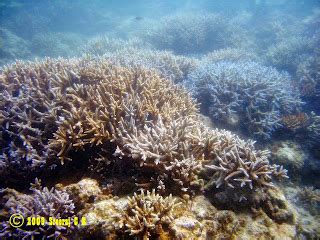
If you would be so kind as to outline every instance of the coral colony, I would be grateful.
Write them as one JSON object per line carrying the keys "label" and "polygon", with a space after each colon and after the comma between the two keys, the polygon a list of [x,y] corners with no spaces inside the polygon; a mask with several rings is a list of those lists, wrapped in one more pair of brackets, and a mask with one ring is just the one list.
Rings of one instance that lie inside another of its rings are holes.
{"label": "coral colony", "polygon": [[[1,113],[4,117],[2,130],[5,136],[1,139],[3,164],[2,172],[15,171],[24,172],[24,178],[29,179],[36,173],[40,174],[44,169],[63,164],[68,166],[67,162],[87,164],[97,158],[97,162],[110,160],[113,165],[132,168],[137,183],[147,182],[142,186],[148,190],[152,190],[153,194],[147,193],[147,198],[161,198],[151,189],[155,188],[163,194],[196,194],[201,192],[204,185],[200,172],[210,178],[216,187],[230,187],[241,192],[241,188],[262,189],[273,187],[272,178],[286,178],[286,171],[281,167],[268,163],[268,151],[256,151],[252,141],[244,141],[227,131],[207,128],[199,119],[197,105],[182,88],[174,85],[153,72],[139,67],[130,69],[116,66],[103,58],[89,59],[48,59],[41,62],[19,62],[3,69],[1,81],[7,101],[1,107]],[[139,222],[134,223],[132,216],[128,213],[126,226],[130,235],[152,232],[156,225],[155,220],[149,219],[150,223],[142,229],[138,228]],[[43,188],[45,195],[55,194],[64,195],[58,191]],[[9,233],[6,227],[5,232],[15,237],[22,233],[13,230]],[[42,199],[49,207],[52,197]],[[141,200],[135,197],[130,201],[143,201],[144,195]],[[18,196],[15,204],[19,206],[20,197]],[[26,195],[27,198],[36,198],[32,195]],[[42,194],[38,189],[35,194]],[[10,198],[5,206],[10,205]],[[33,216],[38,213],[34,209]],[[141,217],[140,221],[148,221]],[[162,204],[167,204],[170,199]]]}
{"label": "coral colony", "polygon": [[302,104],[297,92],[290,88],[290,80],[288,74],[280,73],[275,69],[262,66],[254,62],[244,62],[238,63],[226,61],[221,61],[214,63],[207,62],[201,65],[189,75],[188,85],[194,86],[195,95],[198,99],[205,98],[209,100],[207,112],[218,122],[227,123],[229,118],[234,118],[239,122],[233,123],[231,120],[230,124],[244,124],[242,128],[251,134],[260,136],[264,138],[270,138],[273,131],[281,126],[281,115],[288,114],[298,110]]}
{"label": "coral colony", "polygon": [[[66,31],[44,31],[39,19],[32,21],[30,32],[17,32],[11,25],[20,25],[27,21],[23,16],[11,23],[4,20],[0,32],[0,239],[256,239],[318,239],[320,216],[319,178],[320,165],[319,50],[320,36],[318,28],[320,11],[316,9],[305,18],[270,10],[258,19],[259,9],[253,11],[239,11],[233,16],[192,10],[172,13],[155,20],[143,15],[132,16],[119,24],[114,16],[108,16],[110,30],[107,35],[83,38],[66,27]],[[102,24],[107,13],[101,13]],[[17,215],[21,221],[11,222]]]}

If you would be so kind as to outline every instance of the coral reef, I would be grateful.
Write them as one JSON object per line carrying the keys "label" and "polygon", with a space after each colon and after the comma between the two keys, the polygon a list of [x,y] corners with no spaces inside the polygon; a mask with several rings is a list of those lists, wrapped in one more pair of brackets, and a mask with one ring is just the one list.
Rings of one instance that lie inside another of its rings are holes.
{"label": "coral reef", "polygon": [[[228,132],[209,129],[202,124],[197,115],[197,105],[184,90],[161,78],[154,72],[138,68],[127,69],[112,65],[106,58],[77,60],[49,59],[43,62],[27,63],[19,62],[4,69],[2,76],[3,98],[8,99],[2,107],[1,170],[5,173],[22,174],[26,177],[31,177],[33,172],[37,173],[59,164],[80,159],[87,165],[89,160],[108,161],[126,164],[129,158],[133,168],[145,177],[137,179],[137,184],[144,185],[149,189],[153,187],[161,191],[194,193],[202,189],[203,181],[199,176],[204,160],[212,159],[216,162],[225,161],[231,165],[227,175],[217,167],[216,171],[220,174],[220,182],[235,170],[237,176],[242,161],[247,161],[246,165],[262,172],[252,176],[258,187],[270,186],[271,176],[279,174],[274,166],[269,166],[264,153],[256,153],[251,142],[242,141]],[[51,89],[48,94],[49,85]]]}
{"label": "coral reef", "polygon": [[109,58],[113,63],[129,67],[135,66],[140,66],[148,69],[155,70],[163,77],[167,79],[171,80],[175,83],[179,83],[185,80],[190,73],[194,70],[199,63],[196,59],[188,57],[176,55],[170,52],[166,51],[160,51],[148,49],[129,48],[125,48],[114,53],[110,53],[106,52],[104,56]]}
{"label": "coral reef", "polygon": [[[0,239],[11,239],[235,239],[320,239],[320,203],[319,191],[320,151],[319,80],[320,68],[320,13],[315,0],[307,4],[297,1],[243,1],[236,3],[220,1],[182,1],[137,3],[125,8],[114,1],[105,5],[102,0],[92,4],[82,2],[70,4],[66,1],[30,3],[15,0],[0,4],[0,188]],[[31,226],[24,222],[19,228],[12,225],[11,218],[15,213],[39,221],[41,226]],[[70,226],[51,225],[41,219],[69,219]],[[68,58],[45,58],[60,56]],[[30,61],[31,57],[42,58]]]}
{"label": "coral reef", "polygon": [[320,237],[319,225],[318,224],[320,219],[319,210],[320,210],[319,206],[319,190],[312,187],[301,186],[301,187],[292,184],[288,186],[283,186],[283,189],[288,199],[295,207],[298,212],[299,217],[298,222],[298,237],[308,239],[316,239]]}
{"label": "coral reef", "polygon": [[254,189],[264,187],[275,187],[270,181],[272,176],[281,178],[286,177],[286,170],[285,170],[277,165],[270,165],[268,159],[269,155],[269,151],[250,151],[253,147],[253,142],[249,141],[246,142],[241,140],[227,132],[223,137],[225,137],[231,148],[228,154],[225,154],[221,156],[217,155],[215,160],[212,165],[207,165],[206,167],[215,171],[210,182],[214,181],[216,188],[223,186],[225,186],[233,189],[247,187]]}
{"label": "coral reef", "polygon": [[158,71],[160,75],[177,83],[181,82],[186,79],[189,73],[194,70],[198,63],[198,61],[194,58],[176,55],[171,52],[165,51],[152,50],[151,45],[137,38],[134,38],[127,41],[120,39],[104,37],[94,39],[88,43],[84,50],[84,53],[94,56],[100,56],[102,55],[115,64],[128,67],[137,67],[137,66]]}
{"label": "coral reef", "polygon": [[[31,175],[35,172],[44,167],[47,159],[50,158],[50,151],[48,148],[48,142],[52,135],[57,129],[58,113],[62,106],[67,106],[67,101],[63,100],[63,96],[51,89],[50,66],[47,70],[42,66],[37,64],[18,62],[12,68],[8,67],[4,67],[0,78],[1,93],[0,94],[1,101],[0,110],[1,135],[0,139],[1,151],[0,157],[1,161],[0,168],[2,183],[6,182],[6,176],[13,176],[12,181],[17,177],[22,178],[26,175]],[[48,59],[47,63],[51,62]]]}
{"label": "coral reef", "polygon": [[141,36],[144,38],[154,46],[159,49],[171,50],[175,53],[180,54],[186,54],[203,52],[207,52],[226,47],[237,47],[231,44],[239,44],[239,41],[232,41],[232,37],[237,34],[242,29],[234,29],[231,24],[228,23],[228,20],[221,15],[217,14],[203,13],[205,14],[186,13],[162,18],[146,36]]}
{"label": "coral reef", "polygon": [[230,120],[234,114],[239,120],[239,125],[252,137],[270,138],[272,133],[281,126],[281,115],[293,113],[299,109],[301,105],[301,101],[298,92],[290,88],[290,79],[287,74],[279,72],[272,68],[266,67],[254,62],[230,62],[223,61],[211,64],[201,65],[190,74],[186,85],[194,91],[194,95],[202,104],[202,111],[209,114],[217,126],[230,127]]}
{"label": "coral reef", "polygon": [[288,71],[293,74],[295,74],[298,66],[300,62],[304,61],[308,57],[308,53],[311,53],[312,49],[313,49],[309,39],[300,37],[294,37],[287,39],[276,44],[271,46],[268,50],[265,56],[266,62],[271,64],[277,68],[277,69],[282,70]]}
{"label": "coral reef", "polygon": [[306,202],[310,204],[316,205],[317,203],[319,206],[320,202],[320,191],[319,189],[315,189],[312,187],[304,187],[298,194],[299,199],[304,202]]}
{"label": "coral reef", "polygon": [[1,27],[0,30],[0,66],[8,63],[20,58],[20,59],[24,59],[30,57],[31,53],[29,49],[29,43],[23,39],[17,36],[13,33],[7,29]]}
{"label": "coral reef", "polygon": [[310,114],[300,112],[296,114],[284,116],[282,117],[282,121],[284,130],[286,130],[289,135],[289,136],[293,136],[299,140],[300,141],[304,141],[307,148],[314,146],[312,147],[314,147],[318,146],[319,142],[320,130],[320,117],[314,112],[308,113]]}
{"label": "coral reef", "polygon": [[[248,26],[252,28],[251,33],[257,46],[256,51],[263,55],[267,54],[268,50],[281,43],[285,43],[285,39],[291,39],[298,38],[302,36],[303,29],[303,25],[301,20],[294,15],[284,11],[272,10],[268,11],[261,12],[252,18],[253,22]],[[290,49],[293,51],[295,49]]]}
{"label": "coral reef", "polygon": [[149,239],[150,237],[159,235],[163,231],[164,225],[168,225],[176,218],[172,215],[174,210],[180,203],[176,203],[176,199],[172,198],[172,194],[168,197],[163,198],[163,197],[155,193],[155,190],[153,188],[152,192],[147,191],[145,194],[143,191],[139,194],[135,194],[131,199],[129,196],[127,206],[124,210],[123,215],[120,215],[118,220],[115,220],[115,225],[117,231],[123,230],[131,235],[137,236],[145,239]]}
{"label": "coral reef", "polygon": [[296,114],[283,116],[282,119],[283,125],[284,127],[293,131],[298,130],[305,127],[308,123],[309,118],[307,114],[301,112]]}
{"label": "coral reef", "polygon": [[[79,159],[88,165],[90,159],[102,161],[125,162],[130,159],[134,169],[145,172],[144,177],[151,177],[139,183],[148,182],[149,189],[153,186],[163,191],[177,191],[190,192],[202,190],[203,182],[198,176],[204,159],[224,158],[224,154],[234,150],[228,147],[233,137],[238,143],[237,137],[217,130],[212,131],[203,125],[197,116],[197,106],[184,90],[161,78],[154,72],[138,68],[128,69],[113,65],[105,58],[77,60],[49,59],[42,62],[28,63],[19,62],[4,69],[1,78],[3,93],[3,99],[7,99],[1,107],[1,128],[2,134],[1,169],[3,173],[22,174],[26,177],[31,177],[33,172],[39,172],[62,163]],[[248,152],[255,151],[250,142]],[[225,135],[232,137],[222,141]],[[168,185],[172,189],[165,189]]]}
{"label": "coral reef", "polygon": [[320,128],[320,116],[317,115],[313,112],[311,112],[310,117],[311,120],[309,125],[307,127],[307,132],[310,137],[314,143],[314,144],[318,145],[319,144]]}
{"label": "coral reef", "polygon": [[30,48],[33,54],[38,57],[63,57],[70,56],[68,57],[79,55],[82,45],[84,45],[84,37],[78,34],[70,32],[56,32],[58,33],[51,32],[46,33],[39,33],[34,35],[31,40],[31,44]]}
{"label": "coral reef", "polygon": [[258,61],[258,59],[254,52],[250,52],[246,50],[242,49],[232,48],[222,48],[224,49],[216,50],[207,54],[201,58],[201,62],[207,64],[214,63],[222,61],[232,61],[236,62],[241,61]]}
{"label": "coral reef", "polygon": [[[4,198],[6,201],[4,204],[4,208],[6,212],[5,216],[7,219],[3,221],[0,230],[0,237],[11,237],[15,239],[41,237],[50,239],[69,235],[73,229],[73,226],[65,226],[51,225],[48,218],[53,218],[57,219],[64,218],[72,218],[74,215],[74,206],[73,202],[65,191],[61,191],[53,188],[49,189],[46,187],[41,187],[41,183],[36,178],[36,182],[31,187],[32,194],[23,194],[10,189],[5,190]],[[25,219],[28,217],[42,217],[46,220],[41,223],[41,227],[28,225],[27,220],[21,228],[14,228],[8,223],[8,219],[13,214],[21,214]]]}
{"label": "coral reef", "polygon": [[105,36],[100,36],[91,39],[88,41],[83,50],[84,54],[89,54],[97,56],[99,56],[103,55],[107,53],[112,53],[123,52],[127,50],[128,49],[140,49],[145,48],[147,49],[151,47],[148,43],[145,42],[140,39],[136,38],[132,38],[129,40],[125,40],[118,38],[112,38]]}
{"label": "coral reef", "polygon": [[[96,201],[79,213],[87,219],[87,225],[80,228],[79,231],[85,236],[95,236],[99,238],[109,238],[130,237],[132,226],[136,227],[136,223],[141,223],[136,234],[132,236],[138,239],[151,239],[155,238],[166,239],[176,238],[181,239],[218,239],[223,238],[234,239],[267,239],[275,237],[286,238],[284,237],[294,238],[297,233],[294,221],[296,214],[288,205],[283,195],[279,192],[271,194],[267,201],[256,202],[257,212],[252,212],[248,211],[240,214],[230,210],[220,210],[214,207],[206,197],[199,195],[192,199],[182,199],[178,197],[167,203],[167,200],[171,197],[164,197],[154,193],[134,194],[133,197],[125,197],[119,198],[115,197]],[[148,220],[155,221],[157,227],[155,229],[153,224],[148,228]],[[133,226],[130,221],[127,226],[127,214],[134,223]],[[159,209],[164,210],[166,207],[169,211],[164,211],[159,216]],[[273,206],[273,216],[268,209]],[[140,217],[145,216],[146,221],[142,222]],[[272,219],[276,219],[281,216],[279,223]],[[143,234],[148,230],[150,235]],[[259,207],[261,206],[268,214]],[[167,221],[169,215],[171,220]]]}
{"label": "coral reef", "polygon": [[310,97],[316,97],[310,101],[317,101],[318,99],[320,87],[320,50],[318,49],[315,54],[315,55],[308,57],[306,60],[299,64],[297,72],[297,75],[299,79],[298,84],[300,91],[303,96]]}

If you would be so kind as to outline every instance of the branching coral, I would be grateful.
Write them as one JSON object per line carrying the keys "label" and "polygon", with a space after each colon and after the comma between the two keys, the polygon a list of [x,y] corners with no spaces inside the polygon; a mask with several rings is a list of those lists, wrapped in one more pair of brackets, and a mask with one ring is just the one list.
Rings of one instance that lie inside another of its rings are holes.
{"label": "branching coral", "polygon": [[41,33],[34,34],[32,38],[31,45],[30,47],[33,54],[40,57],[54,57],[71,56],[75,56],[79,54],[81,49],[81,46],[84,45],[83,37],[82,36],[72,32],[53,32]]}
{"label": "branching coral", "polygon": [[312,187],[304,187],[299,193],[298,191],[298,196],[301,201],[304,202],[315,205],[320,204],[320,191],[319,189],[315,189]]}
{"label": "branching coral", "polygon": [[222,61],[232,61],[236,62],[240,61],[257,60],[257,57],[254,52],[249,52],[245,50],[241,49],[233,48],[222,48],[224,49],[216,50],[207,54],[201,59],[202,63],[208,64],[217,62]]}
{"label": "branching coral", "polygon": [[104,55],[106,57],[115,64],[128,67],[135,67],[140,66],[149,69],[154,69],[158,71],[160,75],[177,83],[185,79],[190,72],[195,69],[198,62],[196,59],[183,56],[175,55],[173,53],[166,51],[158,51],[153,49],[146,43],[138,39],[133,39],[126,41],[119,39],[115,39],[104,37],[96,39],[85,48],[85,52],[94,56]]}
{"label": "branching coral", "polygon": [[271,46],[268,50],[266,54],[266,62],[271,64],[281,70],[289,71],[291,73],[295,74],[295,73],[300,62],[306,59],[308,55],[312,50],[312,44],[308,38],[294,37],[289,38],[291,39],[286,39],[276,44]]}
{"label": "branching coral", "polygon": [[285,116],[282,119],[284,127],[292,131],[292,133],[295,133],[297,137],[301,138],[302,137],[306,143],[313,145],[315,145],[319,144],[320,128],[320,117],[313,112],[309,113],[311,114],[301,113]]}
{"label": "branching coral", "polygon": [[110,38],[106,36],[101,36],[92,39],[86,44],[83,50],[85,54],[89,54],[99,56],[109,53],[122,52],[127,50],[125,49],[132,49],[132,48],[136,49],[149,48],[150,46],[145,42],[140,39],[136,38],[131,39],[127,41],[119,38]]}
{"label": "branching coral", "polygon": [[223,61],[212,64],[208,64],[200,66],[190,75],[186,85],[192,86],[194,94],[201,102],[204,112],[208,112],[215,122],[223,126],[235,115],[239,119],[239,123],[244,130],[252,136],[256,136],[266,138],[270,138],[273,131],[277,129],[281,124],[281,119],[280,114],[284,114],[294,112],[302,105],[296,90],[290,88],[290,79],[288,75],[284,73],[280,73],[272,68],[266,67],[254,62],[242,62],[236,63]]}
{"label": "branching coral", "polygon": [[[66,60],[61,59],[30,63],[18,63],[5,69],[1,76],[4,93],[14,95],[9,103],[13,106],[8,110],[6,105],[2,106],[2,135],[8,136],[2,138],[1,166],[8,164],[5,157],[12,151],[10,147],[19,136],[23,136],[19,149],[29,152],[23,143],[35,139],[29,131],[22,135],[18,126],[21,122],[28,126],[20,115],[10,111],[26,99],[30,100],[22,111],[29,113],[31,106],[36,110],[31,127],[39,129],[37,139],[46,139],[35,147],[44,166],[71,161],[81,161],[89,166],[89,160],[107,161],[109,166],[110,160],[118,164],[129,164],[138,173],[136,182],[147,189],[156,188],[160,191],[180,193],[194,193],[200,191],[204,184],[199,174],[203,168],[203,163],[209,161],[219,162],[222,158],[228,165],[228,175],[235,171],[234,177],[239,169],[234,164],[241,165],[242,161],[249,167],[249,175],[257,169],[259,177],[253,174],[252,187],[264,187],[271,186],[271,174],[277,177],[278,173],[274,166],[269,166],[264,153],[256,153],[251,142],[241,142],[235,135],[222,131],[209,129],[199,120],[197,104],[189,96],[185,90],[160,77],[156,72],[139,67],[124,68],[110,63],[107,57]],[[28,163],[28,159],[20,158],[17,169]],[[217,168],[215,173],[221,175],[219,185],[225,173]],[[16,159],[12,157],[9,162]],[[8,128],[12,133],[7,133]],[[230,176],[225,180],[231,180]]]}
{"label": "branching coral", "polygon": [[159,49],[167,49],[179,54],[186,54],[191,53],[208,52],[216,49],[223,48],[229,45],[228,39],[231,39],[231,34],[237,34],[233,31],[240,31],[240,29],[231,29],[231,23],[229,26],[227,19],[220,15],[216,14],[207,14],[209,13],[201,14],[186,13],[174,16],[166,17],[160,20],[158,24],[153,27],[145,38],[154,46]]}
{"label": "branching coral", "polygon": [[7,211],[7,215],[8,219],[12,214],[21,214],[25,219],[28,217],[44,217],[45,221],[41,222],[41,227],[37,226],[28,226],[26,222],[19,228],[13,228],[8,221],[3,222],[0,231],[0,237],[25,238],[32,238],[36,236],[48,238],[54,238],[66,236],[72,231],[73,227],[54,225],[50,224],[49,218],[61,219],[66,218],[72,218],[74,215],[74,204],[67,193],[53,188],[49,189],[46,187],[41,187],[40,183],[36,181],[36,183],[30,189],[33,193],[29,195],[19,193],[15,191],[11,192],[8,192],[6,198],[8,198],[4,206]]}
{"label": "branching coral", "polygon": [[169,79],[176,83],[181,82],[186,79],[189,73],[193,71],[196,67],[199,62],[195,59],[190,57],[180,56],[167,51],[161,51],[144,49],[130,48],[125,48],[127,49],[111,54],[106,54],[111,61],[122,66],[132,67],[133,66],[141,66],[148,69],[154,69],[158,71],[160,75],[167,79]]}
{"label": "branching coral", "polygon": [[298,66],[297,75],[299,79],[298,83],[300,91],[303,96],[310,97],[317,97],[319,96],[320,86],[320,49],[318,49],[316,53],[312,56],[308,58],[304,61]]}
{"label": "branching coral", "polygon": [[180,203],[175,200],[171,195],[165,198],[155,193],[155,191],[153,188],[152,192],[147,191],[145,194],[143,191],[139,195],[135,193],[133,197],[129,199],[128,206],[124,211],[120,218],[116,223],[118,230],[123,229],[131,235],[135,236],[139,236],[145,239],[149,239],[149,237],[155,236],[161,232],[164,225],[169,226],[171,222],[174,218],[173,211]]}
{"label": "branching coral", "polygon": [[131,122],[120,123],[119,134],[119,138],[124,144],[124,149],[116,152],[117,155],[122,156],[126,155],[130,156],[134,159],[138,160],[138,164],[147,168],[155,169],[163,173],[162,177],[158,181],[158,190],[165,190],[164,182],[173,181],[181,190],[185,192],[189,190],[189,185],[194,186],[202,186],[202,181],[198,179],[198,174],[202,168],[201,161],[202,156],[199,153],[199,144],[203,144],[195,136],[197,130],[195,121],[187,117],[174,120],[170,123],[165,125],[160,117],[155,123],[146,124],[143,129],[134,128],[130,130],[130,126],[136,126]]}
{"label": "branching coral", "polygon": [[54,85],[54,76],[50,76],[54,70],[49,61],[45,61],[43,65],[36,63],[35,64],[18,62],[13,66],[3,68],[0,80],[0,85],[1,91],[0,96],[1,100],[0,109],[0,125],[1,135],[0,139],[2,164],[0,171],[3,176],[13,174],[16,176],[37,171],[45,165],[46,159],[50,158],[49,148],[47,148],[48,138],[52,137],[52,133],[57,130],[56,120],[57,120],[62,107],[68,105],[63,95],[55,89],[51,89]]}
{"label": "branching coral", "polygon": [[283,116],[282,119],[283,124],[287,129],[294,130],[300,129],[306,126],[309,119],[308,115],[305,113],[301,113],[303,112],[295,114]]}
{"label": "branching coral", "polygon": [[311,116],[310,117],[311,121],[309,126],[307,126],[307,130],[308,134],[315,143],[319,143],[320,129],[320,116],[317,115],[313,112],[311,112]]}
{"label": "branching coral", "polygon": [[[41,167],[47,163],[49,159],[57,163],[55,159],[59,158],[62,163],[75,157],[73,153],[81,151],[87,151],[93,147],[109,143],[109,148],[113,145],[110,141],[120,144],[116,136],[122,120],[134,119],[136,128],[143,129],[145,124],[161,117],[166,124],[179,117],[187,116],[196,112],[196,105],[181,88],[172,86],[170,82],[162,79],[156,73],[137,68],[131,70],[111,65],[105,58],[93,61],[87,60],[47,60],[43,62],[31,63],[20,63],[4,69],[2,76],[3,99],[8,99],[1,107],[1,128],[2,132],[1,145],[3,146],[1,154],[1,167],[4,172],[9,169],[18,170],[33,170],[36,166],[31,163],[41,161]],[[12,145],[17,145],[18,151],[22,156],[18,157],[12,153]],[[30,141],[35,144],[28,147]],[[29,158],[29,154],[38,154]],[[18,108],[19,112],[13,110]]]}
{"label": "branching coral", "polygon": [[280,178],[287,177],[286,175],[287,171],[282,168],[282,166],[274,165],[270,165],[268,159],[269,155],[269,151],[253,151],[253,142],[249,141],[245,142],[227,131],[221,134],[220,139],[223,139],[223,142],[228,145],[228,153],[224,151],[216,155],[216,159],[211,164],[206,166],[206,167],[215,171],[211,180],[211,181],[217,188],[221,187],[234,188],[240,189],[238,188],[248,187],[252,189],[268,187],[273,187],[275,186],[271,183],[272,177]]}

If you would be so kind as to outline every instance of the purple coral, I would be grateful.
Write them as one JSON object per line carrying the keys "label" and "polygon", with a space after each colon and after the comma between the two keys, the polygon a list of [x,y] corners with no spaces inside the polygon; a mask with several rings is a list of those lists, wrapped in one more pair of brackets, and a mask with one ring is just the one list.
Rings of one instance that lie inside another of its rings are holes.
{"label": "purple coral", "polygon": [[56,225],[50,226],[48,222],[50,217],[61,219],[72,217],[74,216],[74,202],[69,198],[69,194],[63,191],[58,190],[54,188],[49,189],[46,187],[41,187],[36,179],[36,184],[29,189],[33,190],[31,195],[21,194],[15,191],[8,193],[8,199],[4,206],[7,211],[7,216],[9,217],[13,214],[21,214],[25,219],[28,217],[36,217],[38,216],[43,217],[47,220],[44,225],[32,227],[23,225],[19,228],[14,228],[6,221],[3,222],[0,230],[0,237],[27,238],[37,236],[42,236],[47,238],[51,238],[68,235],[73,228],[71,224],[70,228]]}
{"label": "purple coral", "polygon": [[257,63],[249,61],[247,62],[232,62],[222,61],[214,63],[205,62],[201,65],[190,75],[186,85],[193,90],[194,94],[203,104],[203,110],[209,114],[218,125],[225,127],[226,123],[230,123],[232,118],[238,119],[237,123],[244,129],[247,134],[265,138],[270,138],[272,133],[281,126],[281,115],[294,112],[299,109],[302,103],[297,92],[293,88],[288,74],[279,72],[273,68],[263,66]]}

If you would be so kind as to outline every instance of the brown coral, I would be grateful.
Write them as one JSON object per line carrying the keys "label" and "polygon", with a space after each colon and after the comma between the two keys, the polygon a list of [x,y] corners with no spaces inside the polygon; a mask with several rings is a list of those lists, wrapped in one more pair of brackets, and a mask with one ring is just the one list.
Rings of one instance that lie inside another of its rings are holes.
{"label": "brown coral", "polygon": [[304,202],[315,205],[320,203],[320,190],[313,187],[305,187],[301,189],[302,190],[298,192],[298,198],[303,202]]}
{"label": "brown coral", "polygon": [[306,126],[309,118],[307,114],[302,112],[292,115],[287,115],[282,117],[282,121],[285,127],[291,130],[294,130],[302,128]]}
{"label": "brown coral", "polygon": [[152,192],[147,191],[146,194],[142,191],[139,195],[135,193],[132,198],[128,197],[129,201],[127,207],[117,223],[116,224],[119,229],[123,229],[131,235],[143,237],[141,238],[145,239],[149,239],[149,237],[154,236],[162,231],[163,225],[169,226],[170,222],[174,219],[173,211],[179,204],[171,195],[165,198],[155,193],[155,190],[153,188]]}

